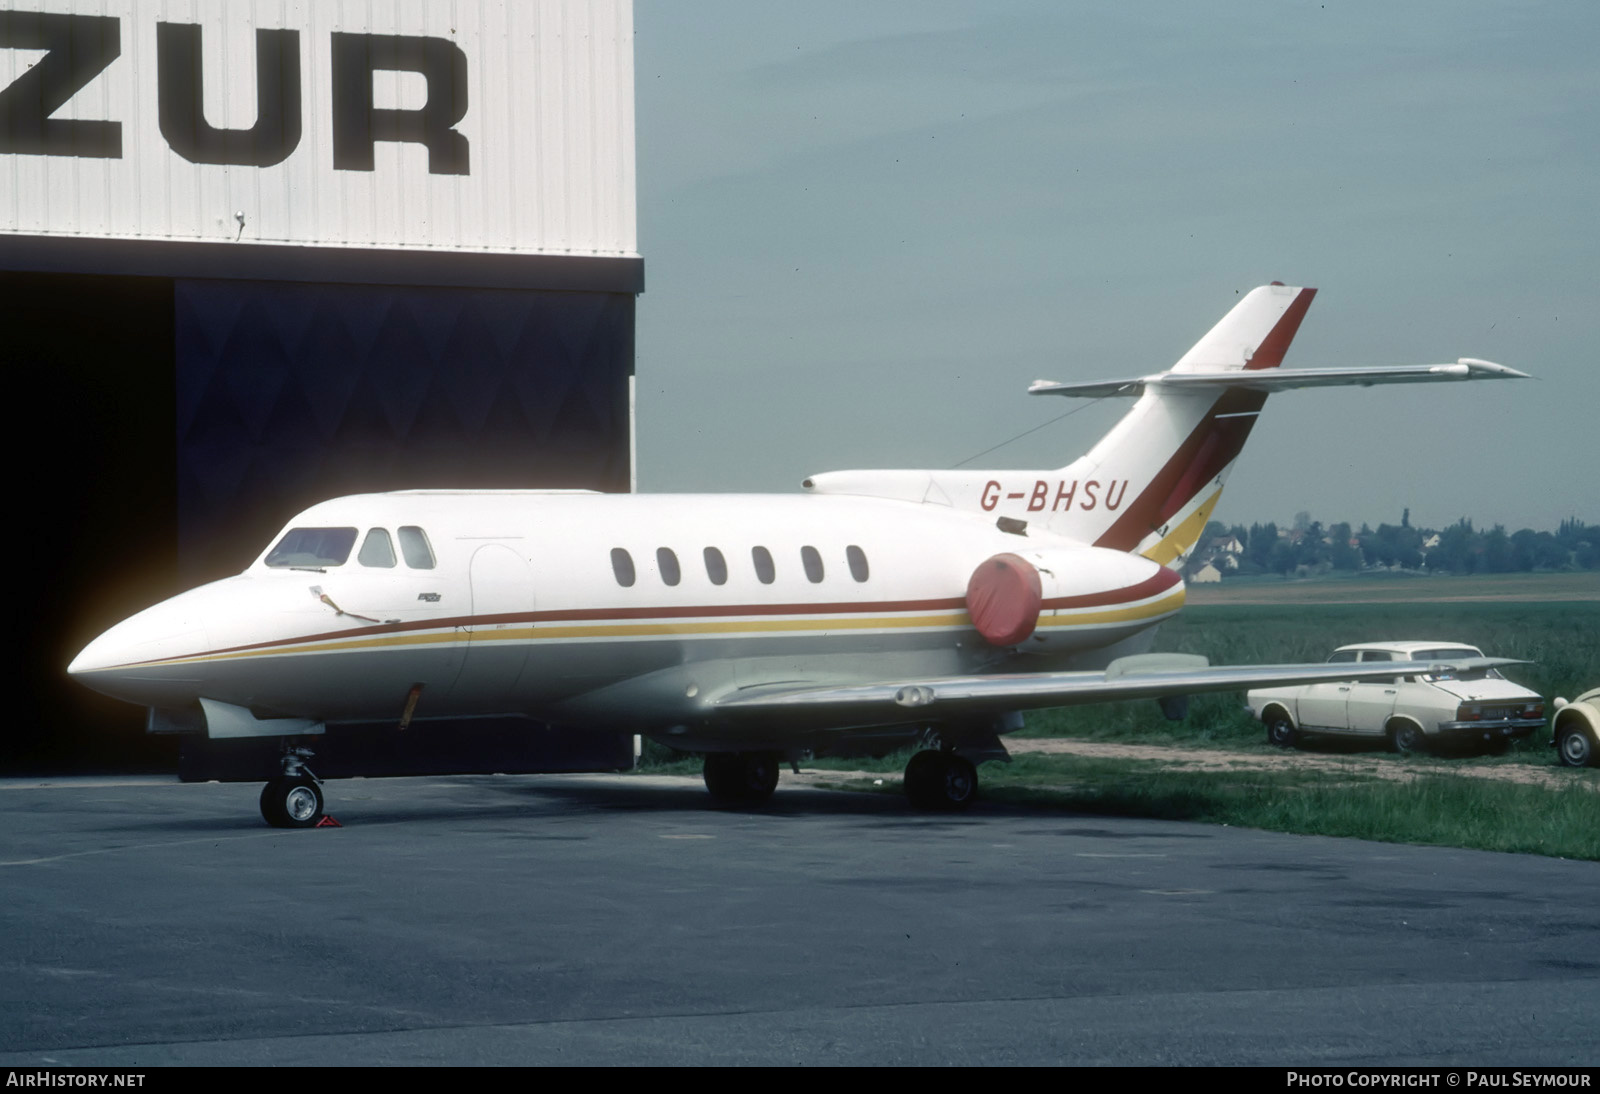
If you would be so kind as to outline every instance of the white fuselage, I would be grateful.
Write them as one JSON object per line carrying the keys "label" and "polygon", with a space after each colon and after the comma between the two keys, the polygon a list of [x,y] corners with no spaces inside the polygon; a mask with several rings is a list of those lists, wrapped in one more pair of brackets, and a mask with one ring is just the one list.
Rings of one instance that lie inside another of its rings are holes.
{"label": "white fuselage", "polygon": [[[1175,573],[1136,555],[1088,547],[1031,527],[1022,535],[1002,532],[991,515],[883,499],[841,496],[637,495],[510,491],[444,492],[416,491],[337,498],[299,514],[289,528],[355,529],[355,546],[338,565],[269,565],[270,551],[243,573],[175,597],[113,627],[83,651],[70,670],[92,688],[157,709],[177,709],[205,699],[244,708],[263,718],[303,718],[321,722],[395,721],[418,684],[417,719],[519,714],[559,723],[652,732],[685,725],[713,727],[715,699],[744,687],[799,682],[866,682],[910,676],[1102,666],[1113,656],[1147,648],[1155,625],[1181,608],[1184,588]],[[976,633],[964,599],[975,566],[1000,553],[1031,554],[1048,580],[1036,631],[1013,647],[997,648]],[[415,566],[396,549],[388,564],[363,564],[361,547],[372,528],[393,540],[402,527],[424,531],[433,566]]]}

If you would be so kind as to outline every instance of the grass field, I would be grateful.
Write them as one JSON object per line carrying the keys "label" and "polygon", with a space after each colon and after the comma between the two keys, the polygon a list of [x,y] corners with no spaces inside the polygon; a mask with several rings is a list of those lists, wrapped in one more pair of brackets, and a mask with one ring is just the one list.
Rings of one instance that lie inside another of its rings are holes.
{"label": "grass field", "polygon": [[[1159,761],[1090,759],[1022,754],[1009,765],[990,764],[983,768],[984,799],[1078,813],[1194,821],[1292,833],[1459,847],[1600,861],[1600,777],[1590,772],[1570,772],[1571,779],[1553,787],[1467,777],[1436,770],[1402,782],[1354,774],[1330,774],[1291,769],[1219,771],[1174,770]],[[883,788],[855,777],[840,782],[853,789],[898,791],[897,784],[886,778]]]}
{"label": "grass field", "polygon": [[1288,579],[1272,576],[1228,579],[1216,584],[1188,584],[1188,597],[1190,605],[1251,604],[1320,604],[1476,602],[1493,601],[1540,602],[1588,602],[1600,608],[1600,573],[1525,573],[1498,575],[1437,576],[1402,573],[1332,574],[1303,579]]}

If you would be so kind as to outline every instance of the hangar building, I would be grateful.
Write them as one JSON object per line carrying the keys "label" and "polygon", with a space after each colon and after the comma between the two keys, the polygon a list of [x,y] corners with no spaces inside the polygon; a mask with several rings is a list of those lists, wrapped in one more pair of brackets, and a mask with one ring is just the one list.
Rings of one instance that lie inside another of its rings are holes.
{"label": "hangar building", "polygon": [[[244,569],[295,511],[337,494],[418,487],[580,487],[622,492],[631,488],[634,315],[644,271],[636,240],[631,3],[626,0],[369,4],[357,1],[203,4],[173,0],[6,0],[0,14],[0,297],[13,399],[11,478],[20,485],[20,618],[26,633],[26,707],[3,739],[14,766],[151,758],[140,712],[70,683],[63,667],[90,638],[119,619],[180,589]],[[498,757],[489,769],[522,769]]]}

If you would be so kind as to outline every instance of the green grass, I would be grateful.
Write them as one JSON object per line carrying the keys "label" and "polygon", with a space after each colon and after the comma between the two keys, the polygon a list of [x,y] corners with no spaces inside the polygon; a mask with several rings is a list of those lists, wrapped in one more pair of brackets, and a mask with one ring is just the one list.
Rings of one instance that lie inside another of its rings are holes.
{"label": "green grass", "polygon": [[1404,783],[1360,774],[1295,771],[1174,771],[1159,762],[1034,755],[1020,757],[1011,765],[986,765],[983,770],[983,796],[989,800],[1090,814],[1204,822],[1285,832],[1600,860],[1600,794],[1594,787],[1595,776],[1573,771],[1573,782],[1556,789],[1430,771]]}

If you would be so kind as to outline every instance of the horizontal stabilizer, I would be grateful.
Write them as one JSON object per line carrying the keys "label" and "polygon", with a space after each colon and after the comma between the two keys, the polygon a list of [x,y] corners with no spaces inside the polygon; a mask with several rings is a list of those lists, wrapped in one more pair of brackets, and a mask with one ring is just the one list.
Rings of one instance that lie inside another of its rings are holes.
{"label": "horizontal stabilizer", "polygon": [[1115,662],[1105,671],[979,675],[905,680],[859,685],[819,686],[791,683],[753,686],[729,693],[714,703],[718,715],[759,714],[768,718],[802,714],[807,721],[822,717],[837,725],[868,725],[955,717],[998,710],[1021,710],[1319,682],[1393,678],[1397,673],[1433,675],[1519,663],[1513,659],[1474,657],[1434,663],[1325,663],[1236,666],[1180,665],[1164,668],[1142,658],[1129,658],[1126,665]]}
{"label": "horizontal stabilizer", "polygon": [[1218,392],[1232,388],[1267,393],[1299,388],[1463,380],[1529,378],[1529,374],[1496,363],[1463,357],[1454,363],[1447,364],[1319,369],[1274,369],[1221,372],[1165,372],[1139,378],[1081,383],[1062,383],[1040,380],[1030,386],[1029,393],[1095,398],[1139,394],[1151,386],[1171,391]]}

